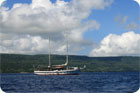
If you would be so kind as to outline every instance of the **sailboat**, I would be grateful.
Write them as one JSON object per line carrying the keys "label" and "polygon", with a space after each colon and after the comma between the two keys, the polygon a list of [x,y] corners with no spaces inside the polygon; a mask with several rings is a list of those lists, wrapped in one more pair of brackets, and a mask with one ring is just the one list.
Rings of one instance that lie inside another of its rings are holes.
{"label": "sailboat", "polygon": [[47,68],[40,68],[34,69],[34,74],[41,75],[78,75],[80,72],[80,68],[78,67],[69,67],[68,65],[69,61],[68,56],[68,41],[67,43],[67,47],[66,60],[65,64],[55,65],[51,65],[51,57],[50,42],[50,37],[49,39],[49,66],[48,64]]}

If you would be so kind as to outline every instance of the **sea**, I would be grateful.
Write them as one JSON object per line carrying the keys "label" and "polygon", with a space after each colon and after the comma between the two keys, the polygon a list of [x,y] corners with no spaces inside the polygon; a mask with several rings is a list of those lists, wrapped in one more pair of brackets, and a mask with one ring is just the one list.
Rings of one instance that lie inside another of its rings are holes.
{"label": "sea", "polygon": [[81,74],[79,75],[54,75],[42,76],[36,75],[32,73],[20,74],[22,73],[10,74],[0,74],[1,78],[0,83],[2,90],[6,92],[7,93],[133,93],[138,90],[138,89],[140,85],[140,81],[139,72],[81,72]]}

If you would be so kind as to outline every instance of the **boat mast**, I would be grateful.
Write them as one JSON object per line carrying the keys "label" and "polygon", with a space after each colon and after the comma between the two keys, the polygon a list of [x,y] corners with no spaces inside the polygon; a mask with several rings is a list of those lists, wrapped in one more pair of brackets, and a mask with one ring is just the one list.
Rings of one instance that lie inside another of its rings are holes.
{"label": "boat mast", "polygon": [[68,39],[67,41],[67,49],[66,60],[66,64],[68,64]]}
{"label": "boat mast", "polygon": [[49,38],[49,66],[48,66],[50,69],[51,65],[51,54],[50,43],[50,36]]}
{"label": "boat mast", "polygon": [[67,33],[65,31],[65,37],[66,35],[65,39],[66,37],[66,49],[67,47],[66,52],[66,66],[68,63],[68,58],[69,60],[68,53],[68,42]]}

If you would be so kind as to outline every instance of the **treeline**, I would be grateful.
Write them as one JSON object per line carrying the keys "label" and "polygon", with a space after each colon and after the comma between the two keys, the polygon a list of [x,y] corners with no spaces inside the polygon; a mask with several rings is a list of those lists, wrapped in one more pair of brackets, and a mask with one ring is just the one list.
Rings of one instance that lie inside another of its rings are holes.
{"label": "treeline", "polygon": [[[74,66],[83,67],[85,65],[87,66],[86,70],[82,70],[89,72],[89,71],[94,72],[108,72],[125,71],[139,71],[139,65],[140,57],[133,57],[129,56],[123,57],[125,56],[115,57],[94,57],[80,56],[76,56],[70,55],[69,58],[69,66]],[[48,64],[48,55],[30,55],[12,54],[1,54],[0,56],[1,62],[0,60],[1,64],[0,72],[3,73],[13,73],[28,72],[32,72],[34,71],[33,64],[35,67],[40,66],[47,66]],[[63,55],[53,55],[52,54],[51,59],[52,64],[60,64],[65,63],[65,61],[66,57]]]}

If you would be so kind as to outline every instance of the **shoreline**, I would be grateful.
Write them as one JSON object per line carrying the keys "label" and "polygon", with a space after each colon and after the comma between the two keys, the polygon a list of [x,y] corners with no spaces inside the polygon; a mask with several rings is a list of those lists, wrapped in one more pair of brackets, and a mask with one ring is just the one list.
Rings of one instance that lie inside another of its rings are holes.
{"label": "shoreline", "polygon": [[[132,72],[139,72],[140,74],[140,71],[111,71],[105,72],[101,72],[97,71],[99,72],[80,72],[83,73],[113,73],[117,72],[115,73],[122,72],[122,73],[125,72],[129,72],[127,73]],[[35,74],[32,72],[28,72],[20,73],[16,73],[10,72],[12,73],[0,73],[1,74]]]}

